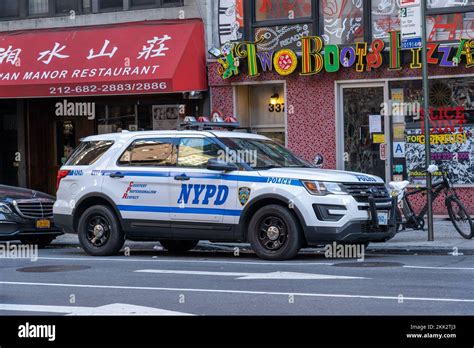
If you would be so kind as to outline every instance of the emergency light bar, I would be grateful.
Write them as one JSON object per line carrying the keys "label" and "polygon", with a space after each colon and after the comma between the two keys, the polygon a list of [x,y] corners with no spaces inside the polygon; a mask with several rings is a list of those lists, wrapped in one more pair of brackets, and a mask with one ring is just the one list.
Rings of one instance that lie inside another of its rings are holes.
{"label": "emergency light bar", "polygon": [[213,128],[224,128],[231,131],[236,129],[240,127],[240,123],[238,122],[231,122],[233,123],[225,122],[207,122],[189,121],[185,121],[180,124],[180,129],[183,130],[200,130],[198,131],[207,130],[213,130]]}

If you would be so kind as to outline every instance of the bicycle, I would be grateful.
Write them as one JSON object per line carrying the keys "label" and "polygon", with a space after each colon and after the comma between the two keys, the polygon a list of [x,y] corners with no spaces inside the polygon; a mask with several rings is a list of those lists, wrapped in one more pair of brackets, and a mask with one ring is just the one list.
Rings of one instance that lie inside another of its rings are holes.
{"label": "bicycle", "polygon": [[[434,183],[431,190],[433,201],[443,192],[445,196],[445,204],[447,208],[450,219],[458,233],[465,239],[472,239],[474,232],[474,226],[471,218],[458,196],[456,191],[452,183],[449,173],[443,168],[441,170],[442,182]],[[407,192],[407,188],[410,183],[409,181],[403,181],[401,182],[390,182],[389,185],[392,191],[392,196],[397,197],[397,202],[396,231],[408,229],[423,230],[425,223],[424,217],[428,209],[427,202],[418,214],[415,213],[408,197],[421,193],[426,194],[428,188],[418,188],[412,192]],[[437,165],[430,165],[427,170],[432,174],[440,170]]]}

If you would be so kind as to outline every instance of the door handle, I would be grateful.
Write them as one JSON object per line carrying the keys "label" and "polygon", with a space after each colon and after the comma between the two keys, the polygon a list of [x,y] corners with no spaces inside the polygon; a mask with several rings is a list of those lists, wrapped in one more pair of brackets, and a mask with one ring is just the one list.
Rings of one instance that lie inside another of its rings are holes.
{"label": "door handle", "polygon": [[182,175],[178,175],[174,177],[175,180],[180,181],[186,181],[190,180],[190,176],[189,178],[186,174],[180,174]]}
{"label": "door handle", "polygon": [[112,173],[110,174],[110,178],[116,179],[120,179],[125,177],[122,173],[118,172],[114,173]]}

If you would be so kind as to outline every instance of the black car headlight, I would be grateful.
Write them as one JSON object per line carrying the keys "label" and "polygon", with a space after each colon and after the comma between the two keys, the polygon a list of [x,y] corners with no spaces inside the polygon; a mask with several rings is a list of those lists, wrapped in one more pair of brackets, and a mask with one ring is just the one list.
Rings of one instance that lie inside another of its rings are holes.
{"label": "black car headlight", "polygon": [[4,203],[0,203],[0,213],[7,214],[12,214],[12,211],[8,204]]}
{"label": "black car headlight", "polygon": [[301,180],[303,185],[310,194],[315,195],[322,196],[330,194],[342,195],[346,195],[348,194],[342,184],[333,182],[325,182],[306,180]]}

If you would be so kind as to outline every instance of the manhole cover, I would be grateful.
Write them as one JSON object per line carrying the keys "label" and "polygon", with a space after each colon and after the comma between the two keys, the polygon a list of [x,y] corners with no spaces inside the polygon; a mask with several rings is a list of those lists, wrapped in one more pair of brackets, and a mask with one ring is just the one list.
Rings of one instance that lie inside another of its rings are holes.
{"label": "manhole cover", "polygon": [[333,265],[336,267],[354,267],[361,268],[392,267],[400,267],[404,265],[402,263],[392,262],[348,262],[346,263],[340,263]]}
{"label": "manhole cover", "polygon": [[40,273],[53,272],[65,272],[76,271],[85,270],[90,268],[89,266],[69,265],[47,265],[43,266],[25,267],[17,269],[17,271],[22,272],[36,272]]}

